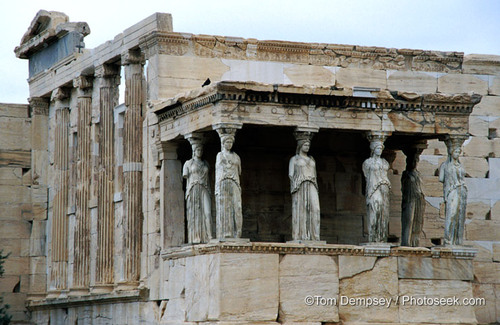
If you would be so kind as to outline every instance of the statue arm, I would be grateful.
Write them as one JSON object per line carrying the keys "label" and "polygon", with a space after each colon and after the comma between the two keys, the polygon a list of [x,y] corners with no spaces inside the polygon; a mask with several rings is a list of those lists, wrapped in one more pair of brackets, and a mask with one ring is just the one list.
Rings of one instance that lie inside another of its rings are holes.
{"label": "statue arm", "polygon": [[445,163],[441,164],[441,165],[439,169],[439,181],[443,183],[444,181],[444,169]]}
{"label": "statue arm", "polygon": [[365,160],[362,165],[362,170],[365,177],[368,175],[368,160]]}
{"label": "statue arm", "polygon": [[238,171],[238,175],[241,175],[241,161],[240,157],[236,154],[235,153],[237,160],[237,165]]}
{"label": "statue arm", "polygon": [[183,169],[183,175],[182,173],[183,178],[188,178],[189,176],[189,161],[188,161],[184,164]]}
{"label": "statue arm", "polygon": [[288,175],[291,181],[293,179],[295,171],[294,168],[295,170],[295,157],[293,157],[290,159],[289,166],[289,173]]}

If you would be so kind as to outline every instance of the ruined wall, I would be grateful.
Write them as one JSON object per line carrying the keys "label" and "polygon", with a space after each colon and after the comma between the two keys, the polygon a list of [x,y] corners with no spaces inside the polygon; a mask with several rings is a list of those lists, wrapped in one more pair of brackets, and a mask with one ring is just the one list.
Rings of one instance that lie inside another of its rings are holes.
{"label": "ruined wall", "polygon": [[3,250],[3,254],[10,254],[4,265],[5,270],[4,277],[0,279],[0,296],[4,297],[4,302],[12,307],[7,311],[12,317],[12,321],[19,322],[28,322],[28,317],[25,307],[25,302],[29,287],[30,261],[29,256],[45,248],[41,247],[30,246],[30,234],[35,234],[40,237],[44,237],[45,218],[35,218],[32,212],[31,203],[31,122],[28,105],[0,104],[0,225],[0,250]]}

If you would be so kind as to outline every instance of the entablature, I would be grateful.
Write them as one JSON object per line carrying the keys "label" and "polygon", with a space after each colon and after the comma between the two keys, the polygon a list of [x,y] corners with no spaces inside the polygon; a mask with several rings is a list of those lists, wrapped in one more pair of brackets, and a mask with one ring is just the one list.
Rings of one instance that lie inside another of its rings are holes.
{"label": "entablature", "polygon": [[238,122],[243,124],[311,127],[360,131],[379,131],[398,132],[408,134],[419,134],[428,138],[435,138],[450,134],[468,134],[468,118],[473,108],[481,99],[481,95],[457,94],[453,95],[439,94],[426,94],[406,93],[370,88],[302,87],[291,85],[274,85],[249,82],[238,82],[224,81],[216,84],[189,92],[161,102],[150,103],[159,120],[162,141],[168,141],[185,134],[210,128],[213,124]]}

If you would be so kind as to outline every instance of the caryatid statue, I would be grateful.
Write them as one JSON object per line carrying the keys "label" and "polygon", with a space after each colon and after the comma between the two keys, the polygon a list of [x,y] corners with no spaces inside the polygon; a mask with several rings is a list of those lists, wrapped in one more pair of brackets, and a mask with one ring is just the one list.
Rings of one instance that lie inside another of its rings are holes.
{"label": "caryatid statue", "polygon": [[289,174],[292,198],[292,237],[294,241],[302,240],[307,241],[320,241],[320,208],[317,179],[315,159],[308,155],[313,134],[314,133],[308,132],[295,131],[295,137],[297,141],[296,155],[291,158],[289,164]]}
{"label": "caryatid statue", "polygon": [[443,184],[443,191],[445,207],[445,222],[444,245],[463,245],[464,226],[466,214],[466,210],[467,196],[468,192],[465,183],[465,170],[459,160],[462,145],[467,136],[449,136],[445,142],[447,147],[448,155],[447,160],[439,167],[439,179]]}
{"label": "caryatid statue", "polygon": [[192,158],[185,163],[183,167],[183,176],[187,181],[185,197],[186,201],[188,238],[188,243],[207,243],[212,238],[211,225],[211,198],[209,184],[209,166],[207,162],[201,159],[203,152],[203,145],[201,137],[189,135],[187,138],[192,146]]}
{"label": "caryatid statue", "polygon": [[422,189],[420,172],[416,169],[419,159],[420,153],[428,146],[423,142],[409,145],[402,150],[406,156],[406,169],[403,173],[401,178],[402,192],[402,213],[401,217],[402,225],[402,230],[401,245],[404,246],[418,247],[423,225],[423,220],[425,209],[425,196]]}
{"label": "caryatid statue", "polygon": [[236,128],[228,127],[218,127],[217,129],[221,142],[221,152],[218,153],[216,159],[216,181],[215,186],[217,239],[222,240],[228,238],[241,238],[243,221],[242,212],[241,187],[240,184],[241,164],[240,157],[231,150],[235,140]]}
{"label": "caryatid statue", "polygon": [[367,136],[370,142],[371,157],[364,161],[362,168],[366,181],[366,199],[368,227],[369,242],[387,242],[389,217],[389,198],[391,185],[387,175],[389,167],[389,163],[385,159],[381,157],[384,147],[384,141],[387,136],[383,133],[371,133]]}

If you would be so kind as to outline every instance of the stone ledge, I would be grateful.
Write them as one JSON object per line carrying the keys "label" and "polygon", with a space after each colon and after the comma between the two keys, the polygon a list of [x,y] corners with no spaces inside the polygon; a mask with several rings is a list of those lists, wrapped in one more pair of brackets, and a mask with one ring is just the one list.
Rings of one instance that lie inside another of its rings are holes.
{"label": "stone ledge", "polygon": [[120,291],[104,294],[91,294],[82,296],[51,299],[46,299],[34,301],[27,301],[27,309],[31,311],[37,310],[63,308],[83,306],[98,304],[103,304],[123,302],[143,301],[147,301],[149,294],[149,289],[145,288],[126,291]]}
{"label": "stone ledge", "polygon": [[394,257],[403,256],[411,256],[441,258],[466,259],[473,259],[477,253],[476,249],[469,247],[435,247],[431,248],[421,247],[404,247],[394,246],[379,252],[370,248],[370,246],[364,246],[333,244],[321,244],[277,243],[255,242],[245,243],[241,243],[221,242],[223,243],[215,243],[191,245],[187,244],[182,246],[168,248],[161,253],[163,260],[172,260],[192,256],[222,253],[253,253],[286,254],[321,255],[336,256],[340,255],[349,256],[377,256],[381,257],[390,256]]}

